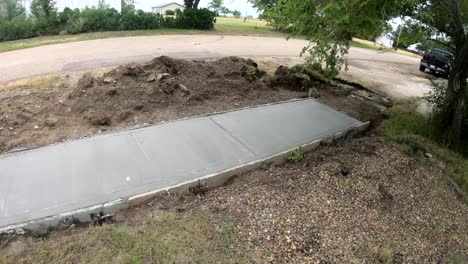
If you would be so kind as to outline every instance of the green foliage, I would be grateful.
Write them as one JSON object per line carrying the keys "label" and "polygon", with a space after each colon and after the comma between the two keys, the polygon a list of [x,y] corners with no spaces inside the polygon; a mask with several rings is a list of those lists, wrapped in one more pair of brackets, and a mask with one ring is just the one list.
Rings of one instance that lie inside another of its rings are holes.
{"label": "green foliage", "polygon": [[137,30],[152,29],[156,29],[160,27],[161,16],[158,14],[144,12],[141,10],[136,11],[134,10],[129,10],[122,13],[121,24],[121,30]]}
{"label": "green foliage", "polygon": [[176,9],[176,17],[167,16],[163,18],[161,15],[137,10],[130,3],[124,6],[121,13],[114,9],[105,7],[105,4],[97,8],[85,8],[84,10],[65,8],[63,12],[57,13],[53,1],[43,0],[34,0],[32,7],[34,18],[32,19],[22,16],[18,16],[10,21],[0,16],[0,41],[21,39],[44,35],[55,35],[60,33],[75,34],[89,32],[115,31],[122,30],[142,30],[157,29],[161,27],[208,30],[213,28],[216,20],[214,13],[206,9],[193,9],[182,11]]}
{"label": "green foliage", "polygon": [[298,149],[295,149],[288,153],[287,161],[294,163],[297,163],[302,161],[303,159],[303,154],[301,149],[300,148],[296,148]]}
{"label": "green foliage", "polygon": [[391,38],[393,41],[393,48],[406,48],[412,44],[421,43],[427,41],[430,37],[430,32],[427,31],[425,27],[413,20],[408,20],[402,25],[398,26],[398,28],[390,33]]}
{"label": "green foliage", "polygon": [[221,9],[224,5],[223,0],[212,0],[212,1],[208,3],[208,8],[214,12],[218,14],[219,14]]}
{"label": "green foliage", "polygon": [[241,12],[237,10],[234,10],[232,13],[232,14],[234,17],[239,18],[241,16]]}
{"label": "green foliage", "polygon": [[[256,5],[261,9],[274,28],[286,31],[290,33],[292,37],[298,36],[302,36],[315,43],[304,48],[303,53],[309,53],[308,63],[317,68],[322,68],[321,72],[326,76],[331,78],[337,74],[339,70],[346,66],[346,61],[344,57],[347,53],[349,48],[349,42],[353,36],[368,35],[376,34],[383,31],[386,20],[390,18],[399,11],[396,5],[397,0],[384,0],[366,1],[356,0],[336,1],[308,0],[301,0],[297,1],[279,1],[275,3],[263,3],[263,1],[256,1]],[[273,6],[268,8],[267,4]]]}
{"label": "green foliage", "polygon": [[188,29],[194,29],[209,30],[213,29],[216,21],[216,13],[211,11],[207,9],[185,9],[184,11],[176,10],[176,17],[173,22],[175,27],[179,28]]}
{"label": "green foliage", "polygon": [[30,38],[35,36],[35,28],[34,23],[31,19],[24,16],[18,16],[9,21],[0,19],[0,41],[5,41],[14,40],[20,38]]}
{"label": "green foliage", "polygon": [[389,112],[389,118],[383,122],[380,128],[383,132],[385,137],[397,143],[401,150],[421,161],[427,161],[426,153],[430,153],[436,158],[444,162],[443,170],[460,186],[461,192],[468,196],[468,138],[460,144],[461,148],[457,149],[462,151],[458,153],[450,150],[444,142],[441,142],[434,129],[435,124],[433,119],[417,112],[415,101],[406,101],[394,106]]}
{"label": "green foliage", "polygon": [[83,32],[83,20],[81,17],[81,13],[79,9],[75,9],[73,10],[69,8],[64,8],[63,12],[59,13],[58,18],[59,21],[62,26],[64,31],[69,34],[76,34],[82,32]]}
{"label": "green foliage", "polygon": [[175,15],[175,11],[173,10],[166,10],[165,13],[165,15],[172,16],[174,16]]}
{"label": "green foliage", "polygon": [[2,18],[8,21],[10,21],[14,18],[18,16],[24,16],[25,14],[25,10],[24,8],[18,0],[0,0],[0,18]]}
{"label": "green foliage", "polygon": [[51,17],[56,15],[57,11],[55,6],[55,2],[52,0],[33,0],[31,3],[31,12],[36,19],[47,18]]}
{"label": "green foliage", "polygon": [[120,26],[120,15],[118,11],[114,9],[100,8],[85,8],[81,13],[81,18],[83,19],[82,32],[110,31],[119,30]]}

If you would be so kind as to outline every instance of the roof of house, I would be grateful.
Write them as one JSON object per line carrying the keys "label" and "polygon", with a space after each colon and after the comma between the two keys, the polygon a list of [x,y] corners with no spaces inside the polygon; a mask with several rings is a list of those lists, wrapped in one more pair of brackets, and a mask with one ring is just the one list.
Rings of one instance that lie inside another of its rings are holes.
{"label": "roof of house", "polygon": [[172,3],[169,3],[153,7],[154,8],[161,8],[174,4],[179,6],[184,7],[184,6],[180,4],[175,2],[170,2]]}

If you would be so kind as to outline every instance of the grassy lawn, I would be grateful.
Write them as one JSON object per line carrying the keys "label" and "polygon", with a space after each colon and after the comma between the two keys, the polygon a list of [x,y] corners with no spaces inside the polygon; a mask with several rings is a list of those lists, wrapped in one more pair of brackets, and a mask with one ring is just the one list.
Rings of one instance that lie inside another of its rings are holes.
{"label": "grassy lawn", "polygon": [[[383,122],[381,128],[386,138],[396,143],[399,149],[423,163],[442,169],[452,182],[457,192],[468,202],[468,157],[450,150],[444,146],[434,142],[432,132],[433,128],[430,119],[426,116],[421,114],[416,111],[416,103],[411,100],[401,102],[389,110],[389,118]],[[461,142],[468,147],[467,142]],[[428,158],[429,153],[433,158]]]}
{"label": "grassy lawn", "polygon": [[264,21],[253,19],[249,19],[244,22],[244,18],[238,18],[218,17],[215,25],[215,29],[210,31],[183,29],[171,29],[165,28],[153,30],[118,31],[85,33],[74,35],[61,35],[38,37],[36,38],[20,40],[4,42],[0,42],[0,52],[4,52],[41,46],[62,43],[117,37],[142,36],[177,34],[202,34],[235,35],[271,36],[286,36],[279,32],[275,31],[268,27],[266,22]]}
{"label": "grassy lawn", "polygon": [[404,50],[399,49],[395,50],[391,48],[383,46],[374,42],[366,40],[355,38],[349,43],[353,47],[355,47],[369,49],[385,51],[386,52],[393,52],[404,55],[417,58],[421,58],[418,55]]}
{"label": "grassy lawn", "polygon": [[121,223],[93,227],[77,230],[71,234],[60,235],[37,241],[33,247],[28,247],[23,241],[11,244],[12,250],[5,254],[0,254],[0,263],[4,264],[11,263],[157,263],[249,263],[237,246],[237,232],[235,226],[231,223],[224,223],[213,226],[206,214],[200,211],[191,211],[183,213],[162,212],[157,217],[143,220],[138,223]]}

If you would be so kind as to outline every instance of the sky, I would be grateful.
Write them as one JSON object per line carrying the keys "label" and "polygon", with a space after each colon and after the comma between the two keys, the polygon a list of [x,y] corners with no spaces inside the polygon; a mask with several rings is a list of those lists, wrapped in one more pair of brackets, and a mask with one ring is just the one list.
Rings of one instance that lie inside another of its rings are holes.
{"label": "sky", "polygon": [[[224,0],[224,5],[232,11],[237,10],[241,12],[242,16],[249,15],[255,17],[259,16],[256,10],[247,0]],[[62,11],[66,7],[83,9],[87,6],[96,6],[99,0],[55,0],[58,11]],[[175,2],[183,5],[185,1],[181,0],[135,0],[135,6],[137,9],[141,9],[147,12],[151,12],[151,8],[153,7]],[[105,0],[106,4],[119,10],[120,4],[120,0]],[[22,4],[26,7],[28,14],[29,12],[29,7],[32,0],[20,0]],[[200,0],[199,8],[207,7],[210,0]]]}
{"label": "sky", "polygon": [[[241,12],[243,17],[247,12],[247,15],[250,15],[254,17],[258,16],[257,10],[251,6],[253,5],[246,0],[224,0],[224,5],[231,10],[237,10]],[[135,6],[137,9],[141,9],[145,11],[150,12],[152,7],[170,3],[175,2],[183,5],[184,1],[182,0],[177,0],[173,1],[169,0],[135,0]],[[210,0],[200,0],[199,8],[207,7]]]}

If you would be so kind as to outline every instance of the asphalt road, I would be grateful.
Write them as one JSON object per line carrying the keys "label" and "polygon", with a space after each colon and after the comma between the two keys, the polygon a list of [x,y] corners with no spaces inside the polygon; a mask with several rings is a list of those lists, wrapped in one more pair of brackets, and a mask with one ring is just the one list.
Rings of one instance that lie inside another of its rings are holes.
{"label": "asphalt road", "polygon": [[[166,35],[164,36],[147,36],[104,39],[51,45],[2,53],[0,53],[0,84],[42,75],[85,70],[113,66],[126,63],[146,61],[154,57],[164,55],[187,59],[209,59],[230,56],[250,57],[257,60],[301,61],[299,55],[303,47],[307,45],[306,41],[297,39],[289,40],[282,38],[242,36],[192,35]],[[357,48],[351,48],[349,55],[350,70],[342,75],[358,81],[369,87],[396,99],[423,95],[427,90],[428,84],[424,74],[418,71],[419,59],[390,52],[383,53],[373,50]]]}

